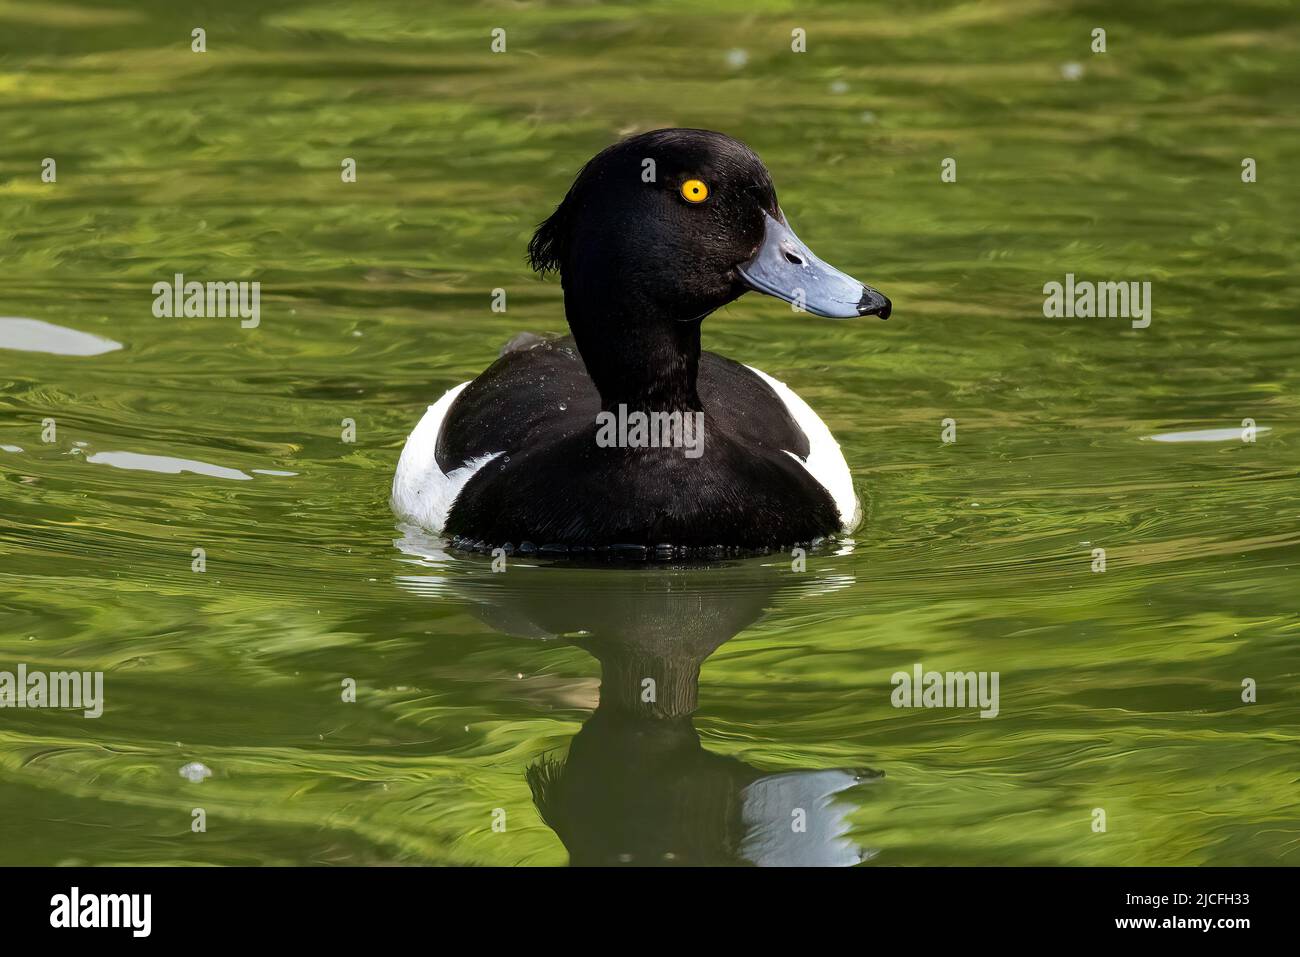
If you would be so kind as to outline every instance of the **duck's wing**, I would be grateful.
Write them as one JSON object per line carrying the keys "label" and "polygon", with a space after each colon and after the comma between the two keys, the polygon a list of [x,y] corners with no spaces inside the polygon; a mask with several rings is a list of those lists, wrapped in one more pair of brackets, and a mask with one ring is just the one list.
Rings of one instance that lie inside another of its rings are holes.
{"label": "duck's wing", "polygon": [[570,337],[552,340],[521,333],[508,342],[497,361],[477,378],[450,389],[427,411],[409,437],[401,455],[393,482],[392,505],[398,517],[440,532],[461,489],[486,463],[538,444],[549,443],[594,420],[600,400]]}
{"label": "duck's wing", "polygon": [[705,352],[701,357],[697,382],[697,392],[710,420],[709,427],[737,439],[746,446],[755,446],[777,452],[788,451],[803,459],[809,454],[809,444],[804,432],[771,383],[775,382],[756,370],[715,353]]}
{"label": "duck's wing", "polygon": [[848,465],[838,444],[827,426],[811,407],[786,384],[759,370],[711,353],[705,353],[702,358],[697,389],[703,403],[718,427],[752,445],[787,453],[799,462],[809,474],[833,499],[840,518],[842,531],[849,532],[860,523],[861,512]]}
{"label": "duck's wing", "polygon": [[519,335],[512,339],[497,360],[457,396],[443,423],[435,448],[436,462],[445,470],[489,455],[506,454],[552,442],[576,430],[582,423],[590,427],[600,409],[600,398],[571,337],[549,339]]}

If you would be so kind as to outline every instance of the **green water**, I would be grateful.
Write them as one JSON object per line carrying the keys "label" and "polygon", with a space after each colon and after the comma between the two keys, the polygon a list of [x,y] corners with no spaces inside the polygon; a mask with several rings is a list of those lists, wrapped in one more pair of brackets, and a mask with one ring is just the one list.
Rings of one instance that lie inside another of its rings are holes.
{"label": "green water", "polygon": [[[718,3],[708,15],[689,4],[421,4],[417,3],[0,3],[0,315],[36,319],[122,344],[95,356],[0,348],[0,670],[103,670],[105,713],[0,709],[0,863],[529,864],[807,860],[893,864],[1294,864],[1300,862],[1297,451],[1296,245],[1300,40],[1294,3]],[[868,516],[853,540],[810,555],[801,573],[782,555],[710,568],[573,569],[514,559],[505,574],[395,526],[386,497],[401,444],[429,402],[485,367],[514,332],[564,329],[559,287],[527,272],[522,249],[585,159],[624,133],[670,125],[712,127],[746,140],[769,164],[788,218],[817,253],[893,298],[891,322],[825,322],[751,295],[705,321],[705,346],[783,378],[817,409],[843,445]],[[1083,279],[1152,282],[1153,322],[1044,318],[1042,286],[1070,272]],[[1000,674],[1000,713],[891,707],[891,674],[915,666]],[[190,279],[261,281],[261,320],[153,317],[151,286],[180,272]],[[1148,435],[1233,429],[1220,441],[1156,442]],[[196,760],[213,773],[197,784],[177,772]],[[507,52],[489,52],[491,28],[507,29]],[[206,28],[208,53],[190,52],[193,27]],[[1241,182],[1242,158],[1258,161],[1258,183]],[[357,183],[340,182],[342,158],[357,160]],[[1253,444],[1236,437],[1246,417],[1261,427]],[[807,53],[789,51],[793,28],[807,30]],[[1101,26],[1109,50],[1092,54],[1089,31]],[[940,182],[943,158],[957,159],[957,182]],[[57,182],[41,182],[43,158],[57,160]],[[491,311],[494,288],[508,290],[508,311]]]}

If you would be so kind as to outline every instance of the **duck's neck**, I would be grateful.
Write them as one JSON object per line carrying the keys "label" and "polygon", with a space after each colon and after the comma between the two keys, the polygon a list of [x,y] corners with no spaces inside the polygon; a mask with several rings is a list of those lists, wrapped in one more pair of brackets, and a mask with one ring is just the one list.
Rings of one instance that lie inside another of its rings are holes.
{"label": "duck's neck", "polygon": [[663,412],[703,410],[696,389],[700,352],[700,322],[697,317],[665,315],[646,303],[608,305],[574,296],[566,290],[565,303],[569,324],[589,374],[601,396],[602,409],[613,411],[624,405],[628,411]]}

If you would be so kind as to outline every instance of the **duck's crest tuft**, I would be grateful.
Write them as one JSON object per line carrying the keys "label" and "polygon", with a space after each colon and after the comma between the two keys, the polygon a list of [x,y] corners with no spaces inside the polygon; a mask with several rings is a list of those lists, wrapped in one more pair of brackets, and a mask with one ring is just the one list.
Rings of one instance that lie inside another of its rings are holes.
{"label": "duck's crest tuft", "polygon": [[559,272],[567,254],[577,182],[549,218],[539,224],[528,246],[528,261],[533,269],[544,276],[548,272]]}

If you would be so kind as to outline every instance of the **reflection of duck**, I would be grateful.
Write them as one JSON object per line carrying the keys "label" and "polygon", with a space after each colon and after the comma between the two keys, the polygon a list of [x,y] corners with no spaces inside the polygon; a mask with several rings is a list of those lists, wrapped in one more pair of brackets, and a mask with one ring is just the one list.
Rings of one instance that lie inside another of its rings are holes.
{"label": "reflection of duck", "polygon": [[[601,704],[571,742],[566,760],[544,757],[528,769],[528,781],[540,814],[566,845],[573,864],[706,865],[733,864],[838,866],[857,863],[866,857],[847,834],[850,805],[835,801],[836,794],[879,775],[872,771],[820,770],[766,774],[739,760],[705,750],[692,721],[700,664],[709,651],[691,643],[662,643],[659,654],[648,646],[628,647],[613,641],[579,642],[602,661]],[[653,687],[658,701],[644,700]]]}
{"label": "reflection of duck", "polygon": [[[481,376],[446,393],[425,415],[407,440],[394,478],[392,504],[400,518],[477,548],[534,543],[556,551],[607,547],[762,548],[802,543],[853,528],[860,514],[848,466],[826,425],[792,390],[763,373],[701,349],[700,325],[707,315],[751,289],[795,303],[801,310],[836,318],[890,314],[886,297],[819,260],[789,228],[762,160],[746,146],[717,132],[675,129],[642,134],[605,149],[585,166],[555,213],[539,227],[528,249],[535,269],[560,272],[571,337],[553,341],[521,333]],[[618,417],[621,439],[599,439],[604,413]]]}
{"label": "reflection of duck", "polygon": [[471,599],[476,614],[500,631],[530,637],[562,637],[590,652],[602,665],[600,704],[570,744],[567,757],[543,756],[526,771],[540,815],[565,844],[573,864],[697,864],[846,865],[870,857],[847,834],[850,803],[838,794],[881,775],[869,770],[805,770],[768,774],[737,759],[705,750],[693,725],[701,664],[720,645],[762,617],[774,600],[835,589],[852,579],[789,574],[748,561],[734,567],[688,570],[649,569],[592,571],[556,566],[541,568],[513,566],[507,574],[462,579],[450,586],[458,597]]}

